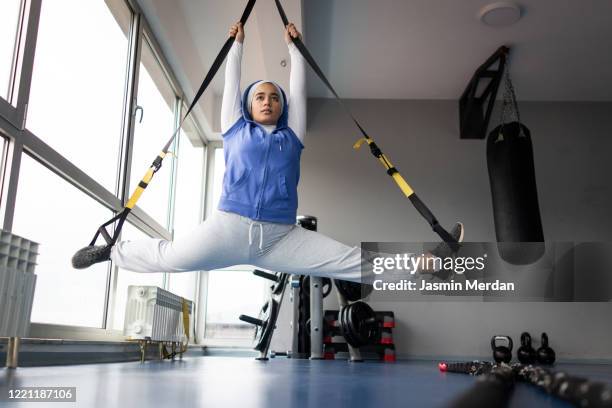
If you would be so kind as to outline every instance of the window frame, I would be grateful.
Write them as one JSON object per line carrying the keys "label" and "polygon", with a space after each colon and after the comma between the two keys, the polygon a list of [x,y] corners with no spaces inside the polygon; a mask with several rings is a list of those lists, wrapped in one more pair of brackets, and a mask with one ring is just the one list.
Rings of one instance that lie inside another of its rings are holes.
{"label": "window frame", "polygon": [[24,128],[33,69],[35,51],[42,0],[22,0],[20,7],[19,18],[17,26],[17,34],[15,40],[11,73],[11,77],[8,85],[9,89],[8,100],[0,97],[0,117],[14,127],[20,129]]}
{"label": "window frame", "polygon": [[[21,21],[20,30],[19,43],[20,57],[19,74],[13,88],[17,89],[17,108],[0,98],[0,133],[6,137],[5,147],[0,170],[0,222],[3,229],[11,232],[14,213],[22,154],[27,153],[53,173],[115,213],[122,210],[132,192],[128,190],[129,184],[134,131],[136,100],[142,43],[145,36],[175,95],[174,112],[174,129],[181,123],[181,112],[186,111],[187,101],[142,11],[134,0],[115,0],[106,3],[110,6],[115,2],[127,6],[131,14],[131,21],[128,34],[128,54],[124,87],[123,110],[121,128],[117,135],[120,139],[120,148],[115,192],[111,192],[24,126],[27,113],[27,104],[31,83],[35,50],[42,0],[23,0],[22,7],[28,6],[27,25]],[[109,263],[104,307],[101,328],[42,323],[31,323],[30,337],[43,338],[67,338],[83,340],[125,341],[121,330],[112,330],[111,319],[114,313],[118,267]],[[166,226],[162,225],[136,205],[129,215],[127,221],[150,237],[172,239],[173,202],[174,194],[171,194]],[[202,144],[204,157],[203,164],[205,170],[208,140],[197,119],[190,116],[190,121]],[[194,287],[196,306],[200,301],[201,271]],[[172,160],[172,180],[176,179],[177,160]],[[196,307],[195,323],[199,327],[201,311]],[[206,193],[205,187],[202,192],[202,201]],[[164,288],[168,280],[164,276]],[[181,130],[177,138],[182,137]],[[92,236],[95,231],[92,224]]]}

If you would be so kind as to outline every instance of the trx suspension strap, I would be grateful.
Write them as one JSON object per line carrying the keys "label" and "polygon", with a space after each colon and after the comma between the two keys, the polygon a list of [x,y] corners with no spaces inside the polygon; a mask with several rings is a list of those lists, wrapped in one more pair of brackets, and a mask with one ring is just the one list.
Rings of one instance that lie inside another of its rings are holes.
{"label": "trx suspension strap", "polygon": [[[439,235],[442,240],[450,245],[455,252],[460,248],[457,242],[439,223],[433,214],[420,199],[394,166],[373,140],[355,118],[344,103],[323,73],[310,53],[303,43],[300,38],[292,38],[293,42],[302,55],[317,75],[332,93],[338,102],[359,129],[363,137],[354,144],[354,149],[359,149],[363,143],[367,143],[371,152],[382,164],[401,190],[410,200],[419,213],[425,218],[435,232]],[[283,8],[279,0],[275,0],[276,5],[285,28],[289,23]]]}
{"label": "trx suspension strap", "polygon": [[[181,129],[184,122],[210,83],[220,67],[228,53],[235,39],[234,37],[229,37],[218,54],[202,83],[181,122],[159,154],[152,163],[146,173],[129,199],[123,210],[114,217],[99,227],[90,244],[90,246],[94,245],[99,235],[101,235],[108,245],[114,245],[118,237],[124,223],[128,215],[134,207],[156,172],[161,168],[162,162],[168,151],[174,139]],[[240,19],[243,26],[245,24],[252,10],[256,0],[249,0]],[[118,222],[112,237],[105,228],[116,221]]]}

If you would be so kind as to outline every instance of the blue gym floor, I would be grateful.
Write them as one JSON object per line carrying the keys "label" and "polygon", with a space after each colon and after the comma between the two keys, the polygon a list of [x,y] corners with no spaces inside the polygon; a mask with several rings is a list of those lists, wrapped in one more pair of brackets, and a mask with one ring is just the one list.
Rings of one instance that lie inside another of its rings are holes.
{"label": "blue gym floor", "polygon": [[[400,361],[392,363],[294,360],[281,357],[262,362],[246,357],[208,356],[195,356],[173,361],[157,361],[63,366],[35,367],[22,367],[15,370],[0,369],[0,391],[6,396],[6,389],[24,386],[56,386],[77,387],[77,403],[36,403],[35,407],[49,406],[58,408],[64,406],[94,407],[151,406],[176,407],[352,407],[435,407],[443,405],[471,385],[475,379],[467,375],[438,372],[437,362],[411,361]],[[566,407],[570,405],[551,397],[525,384],[518,384],[509,407]],[[612,382],[612,367],[608,365],[574,365],[562,364],[555,368],[575,374],[586,376],[594,380]],[[0,402],[0,406],[20,407],[33,405],[30,403]]]}

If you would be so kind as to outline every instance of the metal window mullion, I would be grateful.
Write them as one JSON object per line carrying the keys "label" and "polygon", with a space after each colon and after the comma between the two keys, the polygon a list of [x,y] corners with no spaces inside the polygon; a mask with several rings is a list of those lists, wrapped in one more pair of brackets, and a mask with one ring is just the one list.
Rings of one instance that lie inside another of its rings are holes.
{"label": "metal window mullion", "polygon": [[23,0],[20,9],[16,33],[11,71],[8,87],[8,95],[7,100],[0,99],[0,115],[16,128],[23,129],[25,125],[25,117],[27,110],[27,104],[31,82],[38,26],[41,4],[41,0]]}
{"label": "metal window mullion", "polygon": [[[169,204],[167,222],[167,227],[170,232],[172,237],[174,237],[174,219],[176,192],[176,188],[178,172],[178,158],[180,146],[180,140],[182,136],[182,130],[179,131],[173,141],[172,152],[172,165],[170,177],[169,196]],[[181,125],[181,101],[178,97],[175,99],[174,110],[174,123],[173,130],[178,129]]]}
{"label": "metal window mullion", "polygon": [[19,114],[21,129],[25,128],[29,98],[32,80],[36,46],[38,34],[42,0],[26,0],[26,3],[29,3],[29,10],[27,13],[27,26],[24,44],[20,44],[20,50],[22,50],[19,76],[16,78],[17,92],[17,110]]}
{"label": "metal window mullion", "polygon": [[[134,114],[137,101],[139,67],[141,44],[141,14],[133,11],[129,33],[128,50],[128,58],[126,68],[126,74],[121,129],[120,144],[115,191],[123,206],[129,198],[129,184],[130,180],[135,116]],[[105,310],[102,327],[108,329],[108,322],[113,320],[114,315],[116,294],[119,269],[115,264],[110,263],[107,278],[107,288],[105,298]]]}
{"label": "metal window mullion", "polygon": [[136,13],[133,18],[130,34],[126,87],[124,97],[121,129],[122,129],[119,157],[118,174],[116,188],[116,193],[124,206],[129,199],[130,193],[131,161],[132,161],[135,127],[135,110],[137,105],[138,85],[140,58],[142,43],[142,36],[141,15]]}
{"label": "metal window mullion", "polygon": [[[201,305],[206,305],[206,299],[208,283],[207,276],[205,271],[197,272],[194,297],[194,301],[196,305],[196,309],[194,325],[194,343],[201,344],[203,337],[203,330],[200,334],[199,327],[204,328],[206,307],[201,307]],[[200,222],[204,221],[206,189],[206,184],[201,182],[206,180],[207,176],[207,161],[209,146],[208,144],[204,144],[202,151],[202,159],[200,183],[201,187],[199,197],[200,204],[198,220]]]}
{"label": "metal window mullion", "polygon": [[[179,130],[173,141],[172,152],[172,158],[170,176],[169,194],[168,201],[167,224],[167,228],[170,233],[171,239],[174,239],[174,220],[175,210],[176,190],[178,171],[178,158],[180,146],[181,130]],[[174,123],[173,130],[175,130],[181,126],[181,99],[177,96],[175,98],[174,109]],[[163,284],[165,289],[169,290],[170,276],[168,273],[164,273]]]}
{"label": "metal window mullion", "polygon": [[9,137],[6,145],[6,150],[3,155],[2,172],[2,193],[0,199],[1,204],[2,228],[6,231],[12,231],[19,176],[23,146],[19,138]]}
{"label": "metal window mullion", "polygon": [[0,98],[0,117],[7,121],[12,127],[18,128],[22,122],[22,119],[17,109],[4,99]]}

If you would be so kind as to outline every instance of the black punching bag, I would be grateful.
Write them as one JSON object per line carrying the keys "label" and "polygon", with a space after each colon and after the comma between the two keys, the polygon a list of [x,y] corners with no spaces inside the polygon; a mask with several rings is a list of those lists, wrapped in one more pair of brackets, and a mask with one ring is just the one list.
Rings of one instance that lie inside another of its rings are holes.
{"label": "black punching bag", "polygon": [[524,125],[517,122],[512,122],[496,127],[487,137],[487,160],[490,182],[496,234],[500,256],[507,262],[518,265],[530,264],[538,260],[545,253],[544,237],[538,201],[532,143],[529,129]]}

